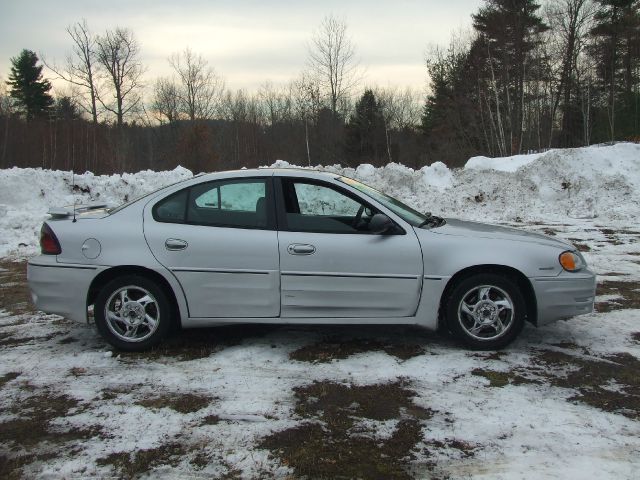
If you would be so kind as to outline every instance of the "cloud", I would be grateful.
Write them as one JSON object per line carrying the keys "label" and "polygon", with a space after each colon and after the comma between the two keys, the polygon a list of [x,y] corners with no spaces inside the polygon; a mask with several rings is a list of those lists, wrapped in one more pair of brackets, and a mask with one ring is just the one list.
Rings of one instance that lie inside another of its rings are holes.
{"label": "cloud", "polygon": [[433,0],[401,0],[372,2],[363,0],[310,2],[289,0],[251,1],[190,0],[178,2],[171,0],[113,1],[104,3],[75,0],[46,1],[34,0],[19,2],[7,2],[0,23],[0,76],[7,78],[10,58],[18,54],[22,48],[29,48],[61,62],[70,48],[70,42],[65,31],[67,25],[86,18],[94,33],[119,26],[132,28],[142,46],[142,59],[147,67],[147,78],[170,74],[170,68],[166,60],[169,55],[188,46],[205,57],[216,70],[227,78],[228,87],[254,90],[267,79],[279,82],[296,77],[305,65],[307,43],[324,16],[331,13],[345,19],[370,83],[408,85],[423,88],[425,74],[424,53],[430,43],[447,43],[450,33],[470,24],[470,15],[481,4],[481,0],[450,0],[446,3]]}

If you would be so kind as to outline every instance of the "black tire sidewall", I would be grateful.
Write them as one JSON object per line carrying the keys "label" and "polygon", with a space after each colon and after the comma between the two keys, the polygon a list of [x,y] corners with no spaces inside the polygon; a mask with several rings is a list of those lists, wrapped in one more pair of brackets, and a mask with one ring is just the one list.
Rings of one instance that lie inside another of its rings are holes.
{"label": "black tire sidewall", "polygon": [[[516,282],[509,277],[491,273],[476,274],[463,278],[455,284],[447,300],[446,308],[447,322],[449,328],[457,338],[470,348],[477,350],[495,350],[503,348],[514,340],[519,334],[524,326],[526,315],[526,302]],[[479,285],[493,285],[503,290],[510,296],[514,306],[515,314],[512,322],[506,334],[496,339],[483,341],[470,336],[464,328],[460,325],[458,315],[458,307],[464,296],[470,290]]]}
{"label": "black tire sidewall", "polygon": [[[105,340],[118,350],[127,351],[142,351],[150,348],[158,344],[167,334],[172,323],[171,318],[172,310],[166,294],[162,288],[154,281],[142,276],[136,275],[125,275],[114,279],[109,282],[101,289],[96,298],[94,308],[95,322],[98,331]],[[113,293],[120,288],[129,285],[138,286],[148,291],[152,294],[156,301],[159,312],[159,323],[157,329],[150,337],[143,341],[139,342],[126,342],[115,336],[108,327],[104,314],[106,302]]]}

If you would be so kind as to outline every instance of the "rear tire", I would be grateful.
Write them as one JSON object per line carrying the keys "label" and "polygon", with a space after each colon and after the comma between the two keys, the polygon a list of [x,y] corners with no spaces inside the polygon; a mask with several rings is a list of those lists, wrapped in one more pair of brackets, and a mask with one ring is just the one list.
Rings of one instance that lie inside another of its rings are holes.
{"label": "rear tire", "polygon": [[100,291],[96,298],[94,310],[97,329],[104,339],[117,349],[125,351],[143,351],[156,345],[167,335],[172,323],[172,311],[170,303],[163,289],[153,281],[145,277],[137,275],[125,275],[108,282]]}
{"label": "rear tire", "polygon": [[462,279],[455,284],[446,302],[446,312],[447,324],[456,337],[470,348],[478,350],[494,350],[503,348],[514,340],[520,333],[524,325],[526,314],[526,304],[523,296],[515,282],[508,277],[499,274],[487,273],[485,274],[475,274]]}

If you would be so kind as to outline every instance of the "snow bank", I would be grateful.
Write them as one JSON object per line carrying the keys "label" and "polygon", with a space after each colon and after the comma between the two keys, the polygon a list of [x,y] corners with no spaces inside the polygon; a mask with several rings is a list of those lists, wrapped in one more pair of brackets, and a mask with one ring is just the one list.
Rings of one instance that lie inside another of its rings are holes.
{"label": "snow bank", "polygon": [[158,172],[147,170],[132,174],[127,173],[121,174],[97,176],[90,172],[74,175],[69,171],[56,171],[28,168],[15,168],[0,170],[0,257],[11,255],[29,255],[37,252],[40,227],[44,219],[48,217],[46,213],[51,206],[73,205],[74,200],[78,203],[86,203],[96,201],[117,205],[166,185],[193,176],[190,171],[179,166],[172,171]]}
{"label": "snow bank", "polygon": [[400,164],[389,164],[381,169],[362,164],[356,169],[329,167],[325,169],[357,178],[402,200],[421,211],[430,211],[440,215],[495,222],[514,221],[546,221],[561,222],[574,218],[598,218],[605,222],[621,223],[636,222],[640,208],[640,144],[622,143],[610,146],[596,146],[575,149],[551,150],[542,154],[520,155],[511,157],[481,160],[477,157],[471,159],[463,169],[450,170],[440,161],[416,171]]}
{"label": "snow bank", "polygon": [[[444,216],[495,222],[529,221],[562,222],[574,218],[596,218],[611,224],[637,223],[640,201],[640,145],[627,143],[613,145],[549,151],[542,154],[522,155],[500,158],[473,157],[463,169],[449,170],[441,161],[418,170],[394,163],[378,168],[365,163],[355,168],[344,168],[338,165],[322,167],[318,169],[356,178],[402,200],[417,209]],[[72,172],[12,168],[0,171],[0,256],[33,254],[37,251],[37,233],[49,207],[72,204],[75,197],[78,202],[103,201],[118,204],[170,183],[190,177],[193,173],[181,167],[169,172],[144,171],[134,174],[99,176],[88,173],[75,176],[76,193],[72,192]],[[283,168],[292,165],[279,159],[271,166]]]}

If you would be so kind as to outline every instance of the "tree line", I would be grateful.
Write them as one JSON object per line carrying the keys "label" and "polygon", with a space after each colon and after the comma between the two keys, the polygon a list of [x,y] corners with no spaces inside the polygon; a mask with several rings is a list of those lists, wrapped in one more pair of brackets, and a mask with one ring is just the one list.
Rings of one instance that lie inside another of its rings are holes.
{"label": "tree line", "polygon": [[574,147],[619,140],[640,141],[640,2],[636,0],[557,0],[540,5],[533,0],[488,0],[473,16],[473,36],[453,38],[447,48],[434,49],[426,62],[431,80],[431,91],[427,97],[422,123],[431,154],[455,164],[478,152],[491,156],[501,156],[542,150],[553,147]]}
{"label": "tree line", "polygon": [[[448,46],[432,48],[426,59],[427,95],[411,89],[367,87],[345,21],[328,15],[311,35],[304,71],[284,86],[266,81],[256,93],[230,89],[205,57],[188,47],[167,58],[172,74],[145,84],[141,45],[132,30],[118,27],[95,35],[84,19],[66,28],[71,47],[63,63],[40,61],[36,53],[26,49],[11,60],[11,71],[0,93],[0,167],[19,166],[87,170],[99,173],[172,168],[180,164],[197,172],[266,165],[280,158],[297,165],[371,163],[377,166],[396,161],[417,168],[438,160],[457,167],[472,155],[505,155],[618,140],[639,140],[640,136],[640,0],[550,0],[542,5],[533,0],[488,0],[472,15],[473,30],[453,37]],[[43,71],[67,84],[67,89],[52,95],[52,86]]]}

